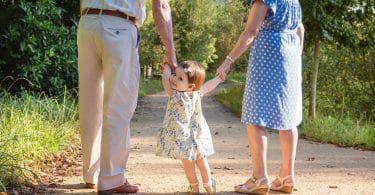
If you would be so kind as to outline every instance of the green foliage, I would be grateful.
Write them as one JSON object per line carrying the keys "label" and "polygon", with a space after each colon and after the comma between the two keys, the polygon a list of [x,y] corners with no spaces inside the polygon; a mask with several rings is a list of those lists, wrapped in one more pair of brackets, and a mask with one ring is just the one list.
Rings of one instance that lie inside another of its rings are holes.
{"label": "green foliage", "polygon": [[[365,119],[371,121],[375,121],[375,94],[375,64],[373,56],[375,55],[374,50],[370,50],[363,48],[363,52],[354,52],[349,48],[343,48],[338,45],[331,44],[321,48],[321,64],[320,68],[321,74],[318,75],[317,102],[317,108],[318,112],[333,115],[340,113],[345,115],[349,114],[354,120],[360,120]],[[309,82],[308,77],[310,70],[310,66],[305,66],[304,71],[304,91],[305,99],[308,99]],[[304,64],[310,64],[312,59],[312,49],[310,48],[305,51]]]}
{"label": "green foliage", "polygon": [[[30,82],[18,82],[11,89],[15,91],[21,88],[27,87],[35,91],[43,91],[49,94],[63,94],[65,85],[69,89],[73,89],[76,85],[77,79],[76,56],[76,45],[75,38],[76,24],[70,27],[64,26],[62,17],[63,9],[56,7],[53,0],[48,0],[31,2],[24,0],[19,0],[14,5],[10,5],[4,10],[12,10],[7,21],[2,22],[5,27],[0,32],[0,60],[0,79],[9,76],[13,78],[25,78]],[[3,83],[3,87],[9,86],[13,81],[10,80]],[[29,83],[33,84],[30,87]]]}
{"label": "green foliage", "polygon": [[179,61],[188,60],[195,60],[201,62],[206,68],[208,63],[211,63],[217,57],[215,54],[215,46],[216,38],[215,33],[218,14],[218,7],[216,1],[206,0],[192,0],[188,1],[171,1],[172,13],[177,57]]}
{"label": "green foliage", "polygon": [[[248,8],[249,5],[240,0],[225,0],[223,1],[197,0],[191,1],[171,1],[171,5],[173,17],[173,24],[174,36],[178,61],[190,59],[198,61],[202,63],[211,71],[215,70],[225,58],[231,48],[233,47],[244,27]],[[147,1],[147,18],[144,24],[141,28],[142,35],[141,54],[141,64],[151,66],[155,69],[158,69],[158,65],[162,60],[164,52],[162,46],[159,36],[156,31],[152,17],[151,6],[151,1]],[[248,55],[244,55],[236,61],[235,70],[243,70],[247,65],[248,59]]]}
{"label": "green foliage", "polygon": [[[215,71],[218,66],[223,62],[230,51],[234,46],[240,35],[245,27],[250,1],[247,3],[241,0],[234,0],[230,1],[223,1],[223,3],[218,5],[220,14],[217,17],[218,22],[217,23],[215,35],[218,38],[215,45],[217,58],[210,66],[209,69]],[[244,52],[242,56],[236,60],[235,64],[232,65],[232,71],[245,71],[247,66],[249,57],[248,52]]]}
{"label": "green foliage", "polygon": [[33,177],[33,171],[36,171],[37,163],[42,161],[45,156],[58,151],[63,147],[68,145],[72,138],[77,133],[78,123],[77,103],[73,98],[69,98],[65,96],[61,98],[48,98],[44,96],[35,96],[25,93],[20,97],[13,96],[3,91],[0,91],[0,158],[0,183],[7,187],[11,183],[15,185]]}
{"label": "green foliage", "polygon": [[164,53],[161,41],[157,32],[155,26],[152,15],[151,1],[147,1],[147,17],[143,25],[140,29],[141,30],[140,59],[141,64],[145,66],[149,66],[155,69],[159,68],[161,61],[162,63]]}
{"label": "green foliage", "polygon": [[308,46],[312,45],[317,40],[325,40],[333,42],[337,42],[343,45],[349,46],[355,49],[364,46],[369,46],[374,45],[375,36],[374,31],[374,11],[375,1],[367,1],[349,0],[341,1],[333,0],[329,1],[319,0],[300,0],[303,12],[303,20],[306,30],[306,42]]}

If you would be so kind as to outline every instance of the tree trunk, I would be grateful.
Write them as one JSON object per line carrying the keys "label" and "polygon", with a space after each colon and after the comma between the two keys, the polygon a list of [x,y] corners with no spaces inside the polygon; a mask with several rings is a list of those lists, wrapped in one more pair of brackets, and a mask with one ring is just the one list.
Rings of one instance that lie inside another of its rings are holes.
{"label": "tree trunk", "polygon": [[144,66],[143,73],[144,78],[150,78],[152,75],[152,65],[144,65],[143,68]]}
{"label": "tree trunk", "polygon": [[316,40],[314,46],[314,58],[313,62],[314,62],[312,71],[311,76],[310,83],[311,81],[310,88],[310,96],[309,103],[310,101],[309,108],[309,117],[314,120],[316,116],[316,97],[317,79],[318,75],[319,59],[320,40]]}

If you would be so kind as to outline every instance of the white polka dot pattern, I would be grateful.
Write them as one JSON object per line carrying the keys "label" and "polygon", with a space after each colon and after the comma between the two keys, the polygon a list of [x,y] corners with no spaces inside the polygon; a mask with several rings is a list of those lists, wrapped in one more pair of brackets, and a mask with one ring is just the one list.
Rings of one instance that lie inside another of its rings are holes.
{"label": "white polka dot pattern", "polygon": [[296,127],[302,120],[302,96],[301,57],[300,40],[296,33],[296,29],[301,22],[301,10],[298,0],[264,0],[264,2],[270,9],[250,50],[250,61],[248,67],[246,83],[243,99],[242,115],[241,121],[245,123],[259,125],[278,130],[284,130]]}

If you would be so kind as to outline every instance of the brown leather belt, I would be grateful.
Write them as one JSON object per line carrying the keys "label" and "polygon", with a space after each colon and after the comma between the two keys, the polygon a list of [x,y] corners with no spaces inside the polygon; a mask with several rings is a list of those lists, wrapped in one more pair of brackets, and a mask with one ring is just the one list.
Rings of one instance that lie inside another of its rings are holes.
{"label": "brown leather belt", "polygon": [[89,8],[85,10],[84,9],[83,14],[98,14],[114,16],[123,18],[133,22],[134,24],[136,18],[132,16],[127,15],[124,13],[120,11],[116,10],[108,10],[92,8]]}

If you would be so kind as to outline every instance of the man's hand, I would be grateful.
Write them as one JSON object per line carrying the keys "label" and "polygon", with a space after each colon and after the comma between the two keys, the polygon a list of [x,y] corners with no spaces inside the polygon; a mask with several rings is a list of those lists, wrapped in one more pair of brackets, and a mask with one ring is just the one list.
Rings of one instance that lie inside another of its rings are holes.
{"label": "man's hand", "polygon": [[171,69],[173,73],[174,71],[177,66],[177,61],[175,55],[171,55],[165,54],[163,60],[163,66],[167,64]]}

